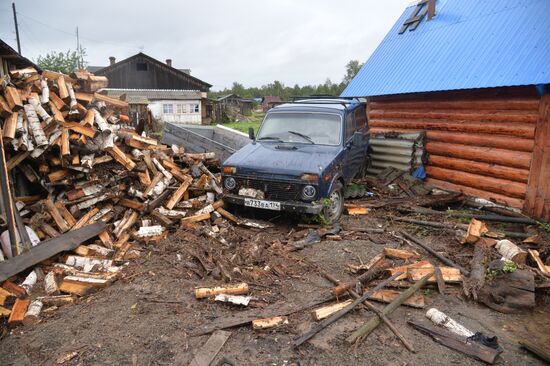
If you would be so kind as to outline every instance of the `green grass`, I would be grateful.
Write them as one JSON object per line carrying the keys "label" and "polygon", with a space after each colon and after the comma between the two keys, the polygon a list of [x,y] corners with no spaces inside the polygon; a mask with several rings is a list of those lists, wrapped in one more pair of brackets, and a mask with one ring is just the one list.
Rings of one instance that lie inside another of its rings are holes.
{"label": "green grass", "polygon": [[224,126],[235,129],[242,132],[247,133],[248,133],[248,128],[251,127],[253,128],[255,133],[257,133],[260,125],[261,121],[254,121],[246,122],[248,121],[244,121],[240,122],[233,122],[224,124]]}
{"label": "green grass", "polygon": [[251,115],[245,117],[242,121],[225,123],[224,125],[227,127],[232,128],[245,133],[248,133],[248,128],[250,127],[254,128],[255,135],[257,134],[260,124],[263,119],[265,114],[263,112],[259,112],[253,111]]}

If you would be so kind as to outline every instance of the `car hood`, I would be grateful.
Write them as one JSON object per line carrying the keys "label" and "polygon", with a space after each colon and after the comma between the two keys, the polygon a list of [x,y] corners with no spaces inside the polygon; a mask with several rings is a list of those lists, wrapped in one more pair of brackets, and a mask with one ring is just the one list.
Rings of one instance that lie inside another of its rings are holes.
{"label": "car hood", "polygon": [[224,162],[223,166],[233,166],[237,168],[237,174],[242,174],[246,175],[259,173],[276,174],[298,177],[305,173],[321,174],[325,169],[334,159],[338,154],[340,147],[334,146],[264,142],[255,142],[245,146],[235,153]]}

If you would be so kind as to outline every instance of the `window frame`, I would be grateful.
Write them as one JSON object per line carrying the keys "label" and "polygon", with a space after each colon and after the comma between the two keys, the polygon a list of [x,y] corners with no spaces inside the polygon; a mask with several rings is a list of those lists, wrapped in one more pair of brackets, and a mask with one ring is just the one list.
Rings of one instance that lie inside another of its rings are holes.
{"label": "window frame", "polygon": [[[162,107],[163,114],[174,114],[174,109],[173,104],[165,103],[164,104],[163,102]],[[171,111],[166,111],[169,109]]]}

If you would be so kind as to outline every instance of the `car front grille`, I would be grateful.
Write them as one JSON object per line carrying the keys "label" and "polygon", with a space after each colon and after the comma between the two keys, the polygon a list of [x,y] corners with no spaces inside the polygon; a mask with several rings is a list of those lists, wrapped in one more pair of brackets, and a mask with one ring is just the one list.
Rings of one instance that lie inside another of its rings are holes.
{"label": "car front grille", "polygon": [[300,184],[287,182],[273,181],[245,178],[236,178],[237,184],[235,191],[237,191],[241,188],[251,188],[263,191],[265,194],[265,199],[278,200],[301,200],[301,193],[302,187]]}

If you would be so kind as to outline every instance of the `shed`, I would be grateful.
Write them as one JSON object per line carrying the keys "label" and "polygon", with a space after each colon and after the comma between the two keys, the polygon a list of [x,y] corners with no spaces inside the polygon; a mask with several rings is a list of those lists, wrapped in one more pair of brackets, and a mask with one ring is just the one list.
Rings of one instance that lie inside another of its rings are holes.
{"label": "shed", "polygon": [[15,50],[5,42],[0,39],[0,78],[7,74],[10,70],[26,68],[27,67],[32,67],[39,71],[42,71],[38,66],[28,59],[24,57]]}
{"label": "shed", "polygon": [[550,221],[550,41],[550,2],[545,0],[437,0],[435,6],[435,17],[428,21],[428,0],[423,0],[407,8],[356,76],[344,91],[341,96],[367,97],[369,121],[372,133],[393,131],[406,132],[425,130],[427,134],[426,150],[429,154],[429,161],[426,167],[428,182],[438,187],[461,192],[518,208],[534,217]]}
{"label": "shed", "polygon": [[237,109],[240,114],[245,116],[251,114],[254,104],[254,100],[252,99],[243,98],[236,94],[231,94],[218,97],[217,100],[222,106],[222,108],[229,109]]}

